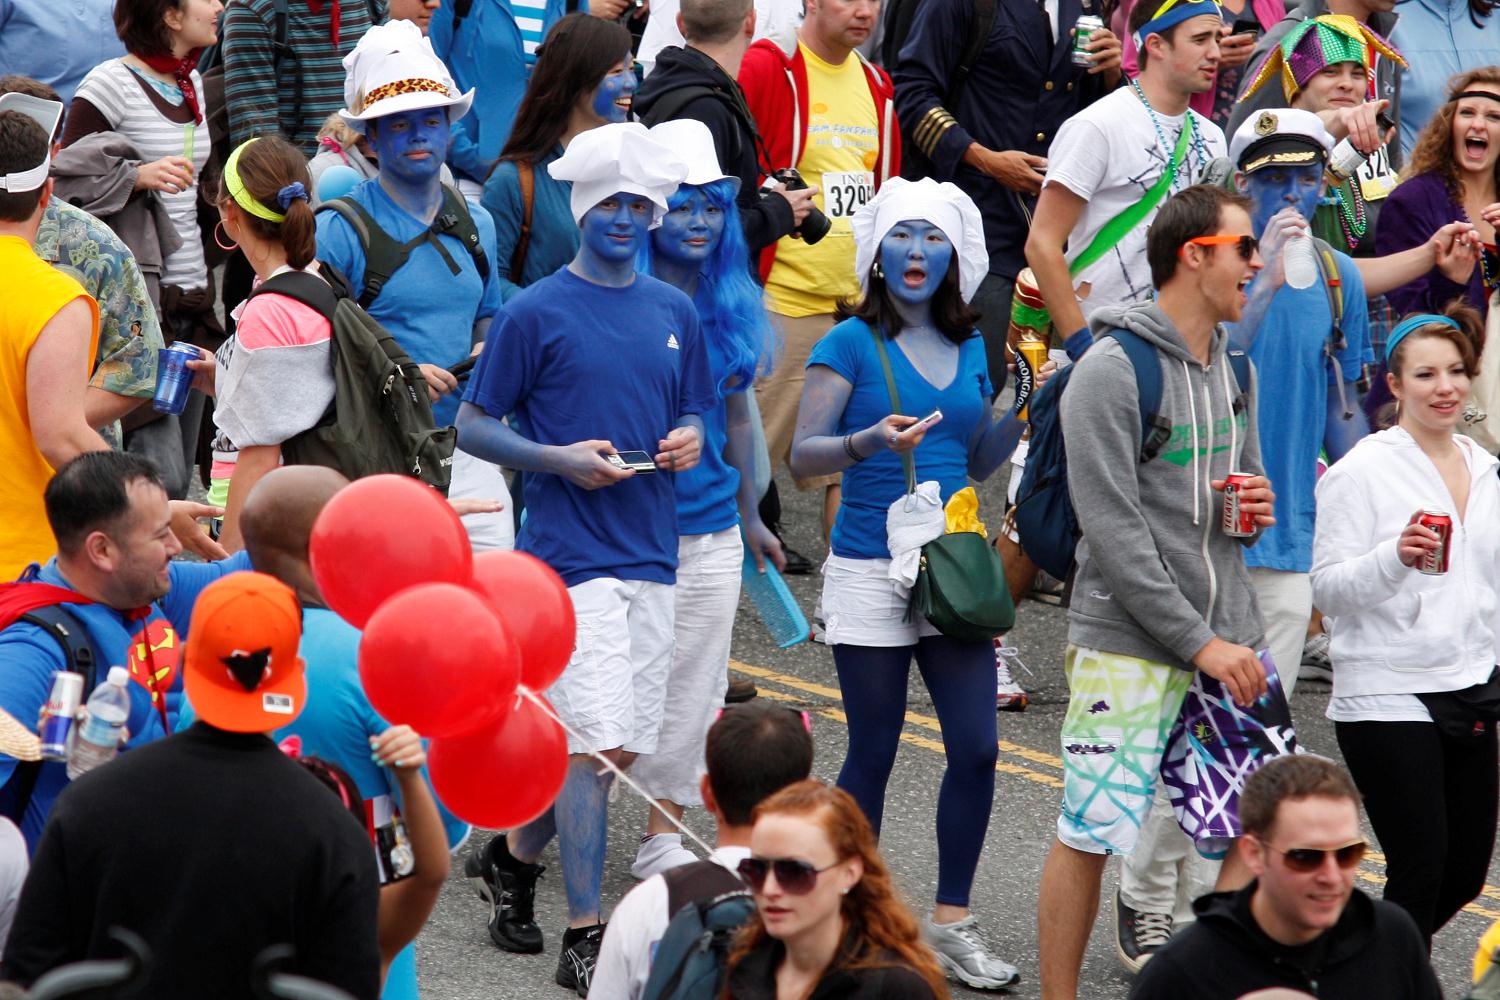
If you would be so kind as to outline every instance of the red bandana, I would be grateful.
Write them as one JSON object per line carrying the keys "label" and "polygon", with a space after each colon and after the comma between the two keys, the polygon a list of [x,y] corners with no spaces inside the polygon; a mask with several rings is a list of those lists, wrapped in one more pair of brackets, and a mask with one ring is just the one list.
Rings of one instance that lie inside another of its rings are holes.
{"label": "red bandana", "polygon": [[[327,0],[331,9],[330,18],[330,39],[332,46],[336,49],[339,45],[340,15],[340,0]],[[315,14],[322,15],[325,4],[325,0],[307,0],[307,7]]]}
{"label": "red bandana", "polygon": [[172,74],[183,95],[184,101],[193,114],[195,123],[200,123],[204,120],[200,110],[198,98],[191,75],[197,64],[202,49],[196,49],[180,60],[170,55],[152,56],[136,54],[136,57],[152,69],[159,72]]}

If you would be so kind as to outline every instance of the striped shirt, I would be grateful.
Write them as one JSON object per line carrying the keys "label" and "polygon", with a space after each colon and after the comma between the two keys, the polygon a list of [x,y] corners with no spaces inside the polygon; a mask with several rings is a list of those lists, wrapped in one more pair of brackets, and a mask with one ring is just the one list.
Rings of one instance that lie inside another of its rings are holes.
{"label": "striped shirt", "polygon": [[[279,80],[274,57],[274,0],[230,0],[224,23],[224,63],[231,141],[235,145],[257,135],[281,132],[310,157],[317,152],[317,133],[329,115],[343,107],[345,75],[342,62],[371,24],[385,19],[385,0],[374,0],[324,4],[318,13],[304,0],[291,0],[287,21],[287,52],[281,60]],[[332,44],[331,13],[339,10],[338,45]]]}
{"label": "striped shirt", "polygon": [[[86,102],[98,111],[113,129],[129,139],[139,152],[142,162],[152,162],[168,156],[183,156],[187,150],[188,110],[181,111],[182,122],[171,121],[146,89],[149,84],[120,59],[111,59],[92,69],[80,84],[74,98]],[[190,290],[206,287],[208,276],[197,218],[198,187],[196,181],[207,164],[210,150],[205,131],[191,144],[195,183],[181,192],[155,191],[154,195],[166,209],[182,245],[164,261],[160,284]],[[195,70],[193,77],[195,88],[202,94],[202,81]],[[205,127],[197,124],[195,132]]]}
{"label": "striped shirt", "polygon": [[529,69],[536,62],[536,52],[544,37],[544,27],[547,4],[546,0],[510,0],[510,7],[522,37],[526,63]]}

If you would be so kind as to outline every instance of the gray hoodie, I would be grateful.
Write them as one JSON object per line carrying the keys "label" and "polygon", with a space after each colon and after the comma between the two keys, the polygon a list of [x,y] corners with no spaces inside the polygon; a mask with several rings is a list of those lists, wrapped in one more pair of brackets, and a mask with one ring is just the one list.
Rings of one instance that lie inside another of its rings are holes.
{"label": "gray hoodie", "polygon": [[[1202,366],[1171,322],[1154,302],[1099,309],[1090,318],[1097,340],[1073,372],[1061,402],[1061,422],[1067,445],[1070,492],[1082,533],[1069,615],[1069,641],[1076,645],[1138,657],[1191,671],[1191,658],[1213,637],[1260,649],[1265,629],[1238,541],[1221,530],[1222,495],[1208,485],[1232,471],[1263,475],[1256,428],[1254,374],[1246,408],[1233,409],[1239,390],[1225,356],[1228,338],[1222,327],[1214,331],[1209,367]],[[1170,440],[1149,463],[1140,464],[1141,418],[1134,371],[1120,344],[1102,331],[1127,328],[1158,348],[1163,387],[1160,417],[1173,425]]]}

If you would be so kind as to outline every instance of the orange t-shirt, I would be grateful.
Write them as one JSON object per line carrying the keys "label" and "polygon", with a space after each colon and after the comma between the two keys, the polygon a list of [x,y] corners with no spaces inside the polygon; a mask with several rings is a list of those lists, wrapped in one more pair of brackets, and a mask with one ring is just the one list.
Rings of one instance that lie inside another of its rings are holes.
{"label": "orange t-shirt", "polygon": [[[86,357],[91,365],[97,349],[99,307],[75,279],[53,268],[35,255],[29,243],[16,236],[0,236],[0,456],[4,456],[4,470],[0,477],[0,581],[13,580],[30,562],[47,560],[57,548],[44,511],[43,496],[46,485],[55,471],[36,445],[32,434],[27,398],[27,358],[45,326],[65,305],[78,298],[86,299],[94,315]],[[77,375],[85,383],[91,372],[87,365]]]}

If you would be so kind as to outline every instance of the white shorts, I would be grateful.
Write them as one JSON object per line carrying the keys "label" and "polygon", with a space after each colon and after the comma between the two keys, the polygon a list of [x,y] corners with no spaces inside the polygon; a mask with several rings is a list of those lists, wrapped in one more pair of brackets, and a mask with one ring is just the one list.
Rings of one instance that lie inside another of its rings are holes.
{"label": "white shorts", "polygon": [[675,651],[667,684],[665,708],[656,752],[637,759],[630,773],[652,797],[685,806],[702,804],[699,780],[706,771],[704,752],[707,732],[723,704],[734,619],[738,608],[744,551],[738,526],[716,532],[680,537],[675,597]]}
{"label": "white shorts", "polygon": [[515,537],[513,504],[501,468],[458,449],[454,450],[449,499],[478,499],[497,500],[505,506],[500,512],[473,514],[462,517],[462,522],[475,552],[497,549],[510,550],[514,548]]}
{"label": "white shorts", "polygon": [[890,559],[856,559],[830,554],[821,570],[824,578],[821,601],[826,629],[826,640],[829,645],[845,644],[878,647],[913,646],[919,638],[941,634],[926,619],[920,616],[911,621],[905,620],[910,590],[888,577]]}
{"label": "white shorts", "polygon": [[674,597],[671,585],[652,582],[598,578],[568,588],[576,619],[575,651],[563,673],[545,692],[560,717],[574,732],[568,734],[568,750],[573,754],[622,748],[630,752],[651,753],[656,749],[674,643]]}

